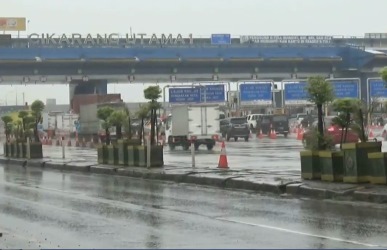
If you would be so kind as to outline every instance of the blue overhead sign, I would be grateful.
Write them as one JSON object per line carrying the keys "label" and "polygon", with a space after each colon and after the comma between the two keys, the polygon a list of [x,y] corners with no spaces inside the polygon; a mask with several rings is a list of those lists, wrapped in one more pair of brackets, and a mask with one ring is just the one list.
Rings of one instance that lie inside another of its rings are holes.
{"label": "blue overhead sign", "polygon": [[201,102],[210,102],[221,103],[225,102],[225,86],[222,84],[218,84],[220,85],[208,85],[200,86],[201,92]]}
{"label": "blue overhead sign", "polygon": [[295,81],[293,82],[284,82],[284,104],[287,105],[294,105],[299,104],[303,105],[311,103],[308,100],[308,94],[306,89],[307,83],[306,81]]}
{"label": "blue overhead sign", "polygon": [[343,80],[337,79],[333,79],[331,80],[330,80],[333,86],[333,87],[335,98],[341,99],[342,98],[359,98],[359,80],[357,79],[348,79],[350,80],[342,79]]}
{"label": "blue overhead sign", "polygon": [[169,102],[172,103],[199,103],[201,95],[200,94],[200,89],[198,88],[170,88],[169,91]]}
{"label": "blue overhead sign", "polygon": [[272,102],[272,82],[258,82],[254,83],[246,83],[242,84],[239,86],[240,94],[240,103],[243,104],[271,104]]}
{"label": "blue overhead sign", "polygon": [[387,98],[387,92],[386,83],[381,79],[370,79],[368,80],[369,88],[369,98],[373,99],[375,101],[385,101]]}
{"label": "blue overhead sign", "polygon": [[225,103],[225,92],[224,85],[206,85],[183,88],[169,88],[169,103],[198,103],[202,102],[213,103]]}
{"label": "blue overhead sign", "polygon": [[214,45],[224,45],[231,44],[231,35],[229,34],[212,34],[211,37],[211,44]]}

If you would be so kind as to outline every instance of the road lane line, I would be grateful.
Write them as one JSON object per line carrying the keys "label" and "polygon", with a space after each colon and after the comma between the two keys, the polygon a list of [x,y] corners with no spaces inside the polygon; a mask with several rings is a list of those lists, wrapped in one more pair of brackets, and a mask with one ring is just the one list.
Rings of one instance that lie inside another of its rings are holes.
{"label": "road lane line", "polygon": [[347,243],[364,246],[369,247],[375,247],[386,248],[386,246],[364,243],[356,241],[349,240],[333,237],[321,235],[306,233],[298,231],[283,228],[277,227],[261,224],[252,223],[235,220],[228,219],[224,218],[216,218],[217,220],[230,222],[233,223],[242,224],[257,227],[275,230],[289,233],[313,237],[330,240],[340,242]]}

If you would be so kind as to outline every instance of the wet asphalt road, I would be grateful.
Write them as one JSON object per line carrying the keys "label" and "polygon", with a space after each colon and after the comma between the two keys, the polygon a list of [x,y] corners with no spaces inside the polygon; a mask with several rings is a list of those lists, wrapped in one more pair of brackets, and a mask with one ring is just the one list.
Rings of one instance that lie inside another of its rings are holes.
{"label": "wet asphalt road", "polygon": [[326,201],[304,200],[274,197],[245,192],[206,188],[189,185],[140,180],[123,177],[75,173],[62,173],[58,171],[10,166],[0,166],[0,232],[4,233],[0,240],[0,248],[354,248],[387,247],[387,205],[340,203]]}

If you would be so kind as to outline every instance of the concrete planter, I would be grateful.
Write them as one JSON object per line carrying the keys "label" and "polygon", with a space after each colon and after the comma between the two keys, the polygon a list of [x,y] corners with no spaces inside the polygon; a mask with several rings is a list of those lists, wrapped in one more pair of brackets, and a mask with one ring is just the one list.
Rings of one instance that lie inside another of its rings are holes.
{"label": "concrete planter", "polygon": [[387,183],[387,153],[378,152],[376,153],[369,153],[368,156],[368,161],[371,168],[371,170],[368,178],[369,178],[370,183],[375,184],[382,184],[386,185]]}
{"label": "concrete planter", "polygon": [[9,153],[8,143],[3,143],[4,156],[7,157],[9,157],[10,151]]}
{"label": "concrete planter", "polygon": [[342,147],[343,155],[343,161],[344,170],[343,181],[346,183],[362,183],[369,182],[369,174],[371,174],[371,169],[368,163],[368,153],[372,153],[381,152],[381,148],[382,144],[381,142],[363,142],[359,143],[344,143]]}
{"label": "concrete planter", "polygon": [[340,152],[326,151],[320,151],[319,154],[319,160],[321,168],[321,180],[325,181],[336,182],[342,182],[343,180],[343,173],[344,169],[343,166],[343,152],[339,151]]}
{"label": "concrete planter", "polygon": [[18,143],[20,158],[26,158],[27,156],[27,147],[26,143]]}
{"label": "concrete planter", "polygon": [[142,143],[140,139],[130,139],[128,140],[127,141],[128,145],[135,146],[141,146]]}
{"label": "concrete planter", "polygon": [[128,157],[128,166],[139,166],[139,153],[138,146],[133,146],[129,145],[128,147],[127,145]]}
{"label": "concrete planter", "polygon": [[117,146],[113,145],[109,145],[107,148],[108,152],[108,164],[113,165],[118,165],[118,150]]}
{"label": "concrete planter", "polygon": [[19,150],[18,143],[16,142],[12,142],[12,147],[13,149],[11,153],[12,153],[11,157],[15,158],[19,158],[20,152],[19,154]]}
{"label": "concrete planter", "polygon": [[29,144],[29,148],[27,147],[26,151],[27,153],[27,157],[29,154],[29,158],[32,159],[39,159],[43,158],[43,152],[42,143],[40,142],[32,142]]}
{"label": "concrete planter", "polygon": [[310,179],[308,180],[317,179],[321,179],[321,170],[319,160],[319,151],[304,150],[306,151],[300,151],[301,163],[301,177],[304,179]]}
{"label": "concrete planter", "polygon": [[127,151],[128,143],[126,141],[122,140],[118,140],[117,146],[118,150],[118,164],[121,165],[128,165],[128,149]]}
{"label": "concrete planter", "polygon": [[14,148],[12,144],[13,143],[6,143],[7,150],[8,154],[7,157],[13,157],[14,153]]}
{"label": "concrete planter", "polygon": [[[151,159],[150,167],[161,167],[164,165],[163,156],[163,146],[157,145],[153,146],[151,146],[151,154],[150,161]],[[139,161],[139,166],[142,167],[147,167],[147,147],[145,146],[138,146],[137,149],[138,149]]]}
{"label": "concrete planter", "polygon": [[107,164],[108,162],[108,150],[106,145],[98,145],[97,149],[98,163],[101,164]]}

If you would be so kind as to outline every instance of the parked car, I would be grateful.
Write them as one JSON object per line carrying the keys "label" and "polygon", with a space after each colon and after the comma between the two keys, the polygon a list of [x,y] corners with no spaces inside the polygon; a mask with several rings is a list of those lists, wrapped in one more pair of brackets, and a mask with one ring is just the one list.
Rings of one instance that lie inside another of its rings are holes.
{"label": "parked car", "polygon": [[[323,123],[325,134],[331,136],[334,145],[340,144],[341,140],[341,137],[342,133],[345,133],[345,130],[336,125],[333,125],[332,120],[335,116],[331,116],[327,117],[323,118],[324,123]],[[316,121],[314,122],[313,122],[311,126],[307,128],[303,134],[302,141],[303,144],[305,148],[308,147],[313,139],[313,130],[317,130],[318,122]],[[359,141],[359,136],[349,128],[348,129],[346,140],[343,142],[354,143]]]}
{"label": "parked car", "polygon": [[224,137],[228,142],[232,137],[236,141],[240,138],[244,138],[245,142],[249,140],[250,130],[247,121],[246,117],[233,117],[231,118],[227,118],[220,121],[220,130],[223,138]]}

